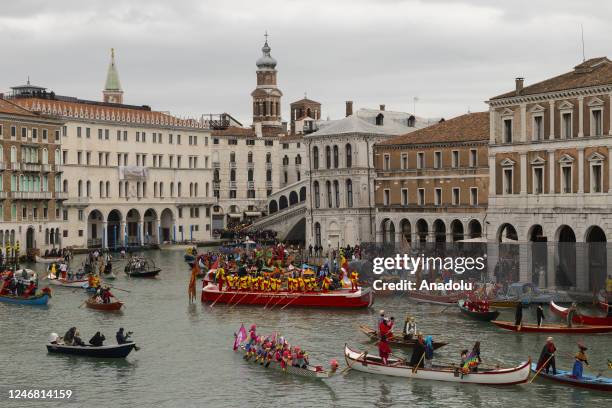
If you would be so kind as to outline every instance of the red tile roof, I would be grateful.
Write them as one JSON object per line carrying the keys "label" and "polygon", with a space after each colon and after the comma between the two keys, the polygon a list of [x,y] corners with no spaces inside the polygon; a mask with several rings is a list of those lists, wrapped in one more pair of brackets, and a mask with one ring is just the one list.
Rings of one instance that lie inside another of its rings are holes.
{"label": "red tile roof", "polygon": [[398,145],[407,145],[456,142],[483,141],[489,139],[489,112],[484,112],[468,113],[409,133],[386,140],[378,144],[379,146]]}
{"label": "red tile roof", "polygon": [[590,59],[574,67],[574,70],[534,84],[523,88],[518,95],[516,91],[509,92],[490,98],[492,100],[517,96],[538,94],[572,89],[612,84],[612,63],[607,57],[600,57]]}

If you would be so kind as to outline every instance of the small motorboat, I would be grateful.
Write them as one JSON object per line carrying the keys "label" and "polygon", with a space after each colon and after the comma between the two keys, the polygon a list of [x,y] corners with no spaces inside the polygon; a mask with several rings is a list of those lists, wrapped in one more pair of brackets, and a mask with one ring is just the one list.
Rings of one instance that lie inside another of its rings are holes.
{"label": "small motorboat", "polygon": [[464,299],[457,302],[461,312],[465,315],[480,321],[488,321],[495,320],[499,316],[500,312],[496,310],[482,311],[471,310],[466,307]]}
{"label": "small motorboat", "polygon": [[345,345],[344,355],[349,368],[366,373],[432,381],[443,381],[461,383],[467,383],[487,385],[513,385],[527,382],[529,376],[531,361],[526,361],[515,367],[508,368],[480,369],[476,372],[462,373],[460,367],[454,366],[434,366],[430,368],[419,368],[415,370],[403,360],[395,358],[389,358],[386,365],[382,361],[377,355],[370,355],[366,352],[358,352]]}
{"label": "small motorboat", "polygon": [[25,305],[41,306],[47,304],[50,298],[50,293],[46,292],[42,293],[34,296],[26,297],[7,295],[0,295],[0,302],[16,304]]}
{"label": "small motorboat", "polygon": [[123,305],[123,302],[119,301],[115,301],[110,303],[103,303],[97,302],[95,298],[91,298],[87,299],[85,303],[88,308],[100,311],[119,311]]}
{"label": "small motorboat", "polygon": [[515,325],[514,322],[493,320],[492,323],[501,328],[508,330],[519,332],[548,333],[561,333],[574,334],[597,333],[605,333],[612,332],[612,326],[577,325],[570,327],[566,325],[554,324],[549,324],[538,326],[534,324],[521,324],[520,327]]}
{"label": "small motorboat", "polygon": [[[412,339],[405,339],[399,336],[395,336],[387,340],[390,346],[400,347],[407,348],[413,348],[417,341],[416,338]],[[378,333],[374,329],[364,325],[360,325],[359,327],[362,332],[369,337],[371,341],[379,341]],[[434,341],[433,344],[434,350],[444,346],[449,343],[443,342],[438,342]]]}
{"label": "small motorboat", "polygon": [[[551,372],[547,373],[543,370],[539,372],[538,376],[550,380],[570,386],[612,392],[612,378],[599,376],[584,375],[580,378],[574,377],[570,371],[567,371],[558,369],[555,376]],[[531,365],[531,371],[535,373],[537,372],[537,364],[533,363]]]}
{"label": "small motorboat", "polygon": [[127,275],[131,277],[139,277],[148,278],[157,276],[162,270],[154,265],[156,264],[151,260],[147,258],[143,257],[133,257],[127,263],[124,270]]}
{"label": "small motorboat", "polygon": [[136,347],[135,343],[107,345],[97,347],[91,346],[70,346],[62,344],[52,343],[47,343],[46,346],[49,353],[63,354],[75,356],[102,358],[126,358],[132,350]]}
{"label": "small motorboat", "polygon": [[[576,313],[573,317],[572,322],[577,324],[581,324],[597,326],[612,326],[612,316],[607,317],[603,317],[584,315]],[[550,308],[551,312],[555,314],[564,318],[567,318],[568,312],[568,308],[562,307],[558,305],[554,302],[550,302]]]}

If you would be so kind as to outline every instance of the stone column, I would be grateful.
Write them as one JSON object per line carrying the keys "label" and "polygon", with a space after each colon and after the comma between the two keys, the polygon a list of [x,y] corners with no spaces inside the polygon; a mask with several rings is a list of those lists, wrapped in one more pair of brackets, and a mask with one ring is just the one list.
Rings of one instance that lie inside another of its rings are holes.
{"label": "stone column", "polygon": [[[156,229],[154,232],[156,236],[156,238],[155,243],[159,245],[160,243],[161,245],[161,221],[160,219],[156,219],[155,226],[156,224]],[[212,211],[211,212],[212,214]]]}
{"label": "stone column", "polygon": [[579,124],[578,137],[583,137],[584,135],[584,106],[584,97],[580,97],[579,100],[579,113],[578,118]]}
{"label": "stone column", "polygon": [[519,280],[522,282],[532,282],[532,251],[531,242],[523,242],[519,244]]}
{"label": "stone column", "polygon": [[584,148],[579,148],[578,151],[578,194],[583,194],[584,192]]}
{"label": "stone column", "polygon": [[108,224],[106,220],[102,222],[102,238],[103,236],[102,244],[102,248],[108,248],[108,243],[109,239],[108,234]]}
{"label": "stone column", "polygon": [[586,249],[586,242],[577,242],[576,245],[576,290],[580,292],[588,292],[589,282],[589,265],[588,252]]}
{"label": "stone column", "polygon": [[526,195],[527,193],[527,152],[521,152],[520,155],[520,194],[522,195]]}
{"label": "stone column", "polygon": [[552,288],[556,286],[555,283],[556,258],[556,244],[548,241],[547,246],[547,283],[547,288]]}
{"label": "stone column", "polygon": [[549,194],[554,194],[555,192],[555,162],[554,151],[550,150],[549,152],[548,150],[549,180],[549,191],[548,189]]}
{"label": "stone column", "polygon": [[[490,108],[489,113],[490,111],[489,119],[490,117],[490,139],[489,143],[491,144],[495,144],[496,142],[496,112],[494,108]],[[612,93],[611,95],[611,102],[612,100]]]}
{"label": "stone column", "polygon": [[496,193],[496,165],[495,156],[491,155],[493,156],[489,156],[489,195],[493,197]]}
{"label": "stone column", "polygon": [[555,102],[551,100],[549,103],[549,123],[550,125],[549,140],[553,140],[555,138],[554,134],[555,124]]}
{"label": "stone column", "polygon": [[127,247],[128,243],[127,238],[128,240],[127,233],[126,224],[125,220],[121,220],[120,227],[120,231],[118,231],[118,237],[119,242],[123,242],[123,246]]}
{"label": "stone column", "polygon": [[521,130],[521,139],[522,143],[527,141],[527,136],[526,109],[526,105],[527,104],[523,103],[520,106],[520,110]]}

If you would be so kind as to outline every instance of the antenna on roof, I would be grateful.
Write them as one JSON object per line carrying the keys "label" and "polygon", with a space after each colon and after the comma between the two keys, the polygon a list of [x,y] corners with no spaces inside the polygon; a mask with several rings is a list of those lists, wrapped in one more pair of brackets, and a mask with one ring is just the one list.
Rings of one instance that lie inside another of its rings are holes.
{"label": "antenna on roof", "polygon": [[584,35],[583,24],[580,24],[581,30],[581,34],[582,50],[583,62],[586,60],[585,55],[585,50]]}

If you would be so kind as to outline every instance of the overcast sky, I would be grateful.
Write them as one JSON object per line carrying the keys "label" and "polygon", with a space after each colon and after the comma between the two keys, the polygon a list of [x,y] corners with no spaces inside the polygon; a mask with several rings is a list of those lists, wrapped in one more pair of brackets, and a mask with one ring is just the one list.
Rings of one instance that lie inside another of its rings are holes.
{"label": "overcast sky", "polygon": [[278,83],[283,93],[283,118],[288,119],[289,103],[305,95],[322,103],[323,117],[340,118],[344,113],[344,100],[353,100],[357,108],[386,104],[388,110],[413,111],[413,98],[418,96],[417,115],[451,117],[468,111],[486,110],[485,99],[512,89],[515,76],[524,76],[527,84],[567,71],[582,60],[580,24],[584,26],[586,57],[611,55],[612,2],[593,1],[529,0],[496,1],[488,0],[443,1],[357,0],[275,0],[271,1],[197,0],[134,0],[122,1],[90,0],[25,0],[3,1],[0,16],[0,91],[24,82],[29,74],[33,84],[45,86],[59,94],[99,100],[109,60],[109,49],[114,46],[126,104],[145,104],[180,115],[229,112],[248,126],[251,122],[251,92],[255,85],[255,61],[261,54],[264,30],[269,31],[272,56],[278,60]]}

